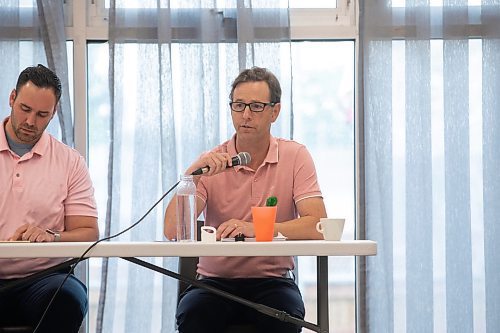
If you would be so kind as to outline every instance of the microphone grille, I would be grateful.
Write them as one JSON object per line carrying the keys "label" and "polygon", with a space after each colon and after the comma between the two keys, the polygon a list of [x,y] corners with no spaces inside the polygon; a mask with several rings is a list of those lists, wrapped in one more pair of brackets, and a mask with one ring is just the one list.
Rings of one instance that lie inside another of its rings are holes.
{"label": "microphone grille", "polygon": [[240,159],[240,165],[246,165],[250,163],[251,161],[251,155],[247,152],[240,152],[238,155]]}

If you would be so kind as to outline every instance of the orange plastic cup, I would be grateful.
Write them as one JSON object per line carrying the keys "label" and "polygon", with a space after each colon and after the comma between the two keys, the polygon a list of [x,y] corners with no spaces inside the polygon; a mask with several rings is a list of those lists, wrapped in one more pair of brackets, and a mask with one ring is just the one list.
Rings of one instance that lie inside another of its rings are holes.
{"label": "orange plastic cup", "polygon": [[251,207],[256,241],[272,241],[274,236],[274,225],[276,217],[277,206],[258,206],[254,207]]}

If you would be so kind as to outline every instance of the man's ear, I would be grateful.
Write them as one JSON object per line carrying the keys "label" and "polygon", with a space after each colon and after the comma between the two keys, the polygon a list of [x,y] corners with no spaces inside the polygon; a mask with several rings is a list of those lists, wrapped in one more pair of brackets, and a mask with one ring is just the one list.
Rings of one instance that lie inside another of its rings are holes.
{"label": "man's ear", "polygon": [[50,117],[51,121],[57,113],[58,112],[59,102],[55,105],[51,118]]}
{"label": "man's ear", "polygon": [[15,100],[17,96],[17,93],[15,89],[13,89],[10,94],[9,97],[9,105],[12,109]]}
{"label": "man's ear", "polygon": [[281,103],[276,103],[274,107],[273,106],[272,117],[272,122],[274,123],[277,119],[279,115],[281,108]]}

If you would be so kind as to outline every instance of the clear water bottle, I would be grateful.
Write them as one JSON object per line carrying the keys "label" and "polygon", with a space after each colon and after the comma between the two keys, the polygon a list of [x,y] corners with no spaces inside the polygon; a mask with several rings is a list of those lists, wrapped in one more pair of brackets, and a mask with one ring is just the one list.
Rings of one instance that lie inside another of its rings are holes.
{"label": "clear water bottle", "polygon": [[197,228],[196,223],[197,219],[196,200],[196,188],[192,175],[182,175],[181,180],[178,186],[177,193],[177,241],[186,242],[193,242],[197,240]]}

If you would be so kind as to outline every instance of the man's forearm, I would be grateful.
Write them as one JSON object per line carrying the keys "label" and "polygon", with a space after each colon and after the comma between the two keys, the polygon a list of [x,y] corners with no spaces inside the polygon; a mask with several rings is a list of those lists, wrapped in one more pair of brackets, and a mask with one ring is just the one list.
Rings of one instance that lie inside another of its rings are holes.
{"label": "man's forearm", "polygon": [[86,227],[78,228],[72,230],[59,232],[60,233],[60,237],[59,241],[66,242],[74,242],[81,241],[83,242],[87,241],[89,242],[98,240],[99,235],[98,228]]}

